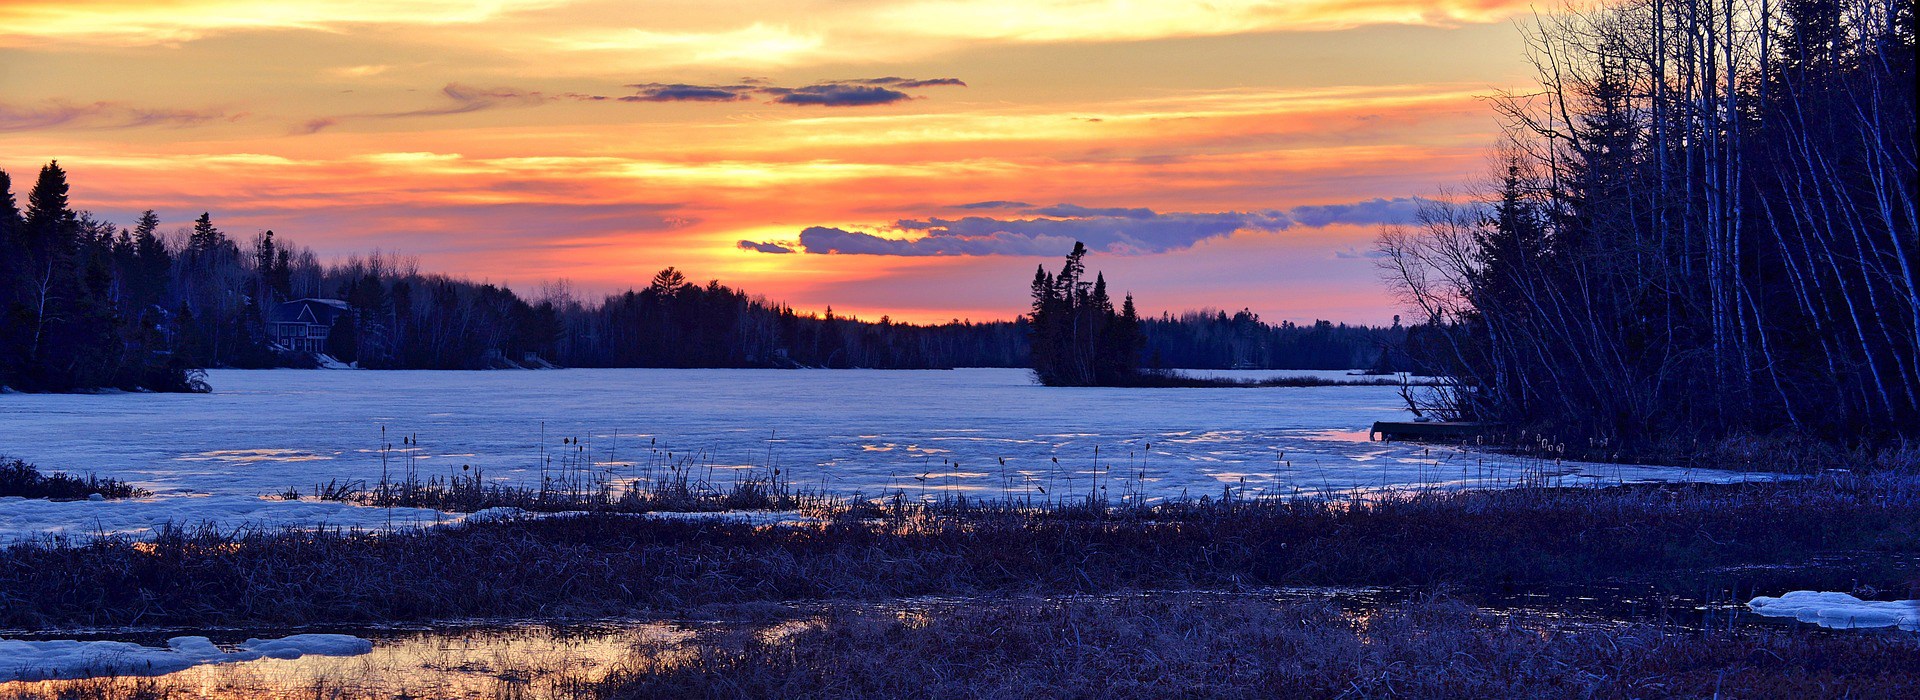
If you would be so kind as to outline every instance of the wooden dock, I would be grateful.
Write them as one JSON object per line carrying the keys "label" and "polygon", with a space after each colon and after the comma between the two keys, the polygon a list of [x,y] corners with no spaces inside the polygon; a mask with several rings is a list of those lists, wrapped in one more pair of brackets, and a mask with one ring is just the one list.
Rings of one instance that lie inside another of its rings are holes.
{"label": "wooden dock", "polygon": [[1397,422],[1381,421],[1374,423],[1369,435],[1369,440],[1394,441],[1452,441],[1469,439],[1481,433],[1484,425],[1476,422]]}

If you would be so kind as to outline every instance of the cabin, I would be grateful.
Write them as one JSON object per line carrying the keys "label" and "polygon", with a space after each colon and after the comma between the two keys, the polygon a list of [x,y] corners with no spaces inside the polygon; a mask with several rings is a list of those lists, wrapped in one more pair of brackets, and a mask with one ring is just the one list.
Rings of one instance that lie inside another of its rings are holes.
{"label": "cabin", "polygon": [[325,353],[330,331],[338,318],[351,313],[351,308],[345,301],[330,299],[306,298],[277,304],[268,315],[269,341],[291,352]]}

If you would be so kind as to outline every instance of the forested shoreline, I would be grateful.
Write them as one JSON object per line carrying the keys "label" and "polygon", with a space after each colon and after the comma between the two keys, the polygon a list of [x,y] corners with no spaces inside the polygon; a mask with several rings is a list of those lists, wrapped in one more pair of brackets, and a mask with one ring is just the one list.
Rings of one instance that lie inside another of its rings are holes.
{"label": "forested shoreline", "polygon": [[[205,391],[200,368],[313,367],[316,358],[275,346],[268,326],[272,307],[297,298],[338,299],[350,309],[331,329],[325,352],[332,359],[374,369],[479,369],[524,366],[613,367],[789,367],[909,369],[1030,366],[1032,341],[1029,319],[919,325],[798,311],[713,280],[698,284],[673,267],[660,271],[644,286],[590,301],[557,284],[531,297],[499,285],[421,271],[411,259],[377,252],[324,264],[312,251],[267,230],[239,240],[204,213],[190,226],[167,232],[151,210],[126,227],[69,206],[67,173],[53,162],[42,169],[20,208],[10,178],[0,177],[0,310],[0,386],[23,391],[66,391],[105,388],[160,391]],[[1254,313],[1207,310],[1140,319],[1142,361],[1165,367],[1218,368],[1342,369],[1375,367],[1405,330],[1318,322],[1309,326],[1264,323]]]}
{"label": "forested shoreline", "polygon": [[1727,441],[1813,441],[1846,449],[1898,447],[1920,434],[1920,237],[1916,233],[1914,14],[1911,0],[1785,0],[1777,3],[1638,1],[1542,19],[1529,38],[1544,91],[1495,100],[1510,138],[1499,150],[1497,171],[1480,191],[1428,207],[1418,227],[1386,231],[1379,243],[1387,278],[1423,313],[1428,336],[1414,345],[1430,372],[1459,378],[1422,407],[1439,416],[1496,423],[1516,438],[1560,451],[1632,460],[1695,453]]}
{"label": "forested shoreline", "polygon": [[1368,374],[1400,373],[1413,367],[1405,347],[1415,331],[1401,327],[1397,314],[1390,328],[1349,327],[1321,321],[1307,328],[1287,323],[1268,325],[1247,309],[1231,315],[1217,309],[1142,319],[1131,293],[1122,292],[1118,306],[1103,273],[1097,271],[1087,280],[1086,245],[1077,241],[1058,273],[1049,273],[1044,265],[1037,267],[1030,286],[1031,310],[1027,316],[1030,366],[1037,381],[1048,386],[1170,387],[1271,386],[1273,382],[1188,377],[1172,369],[1366,369]]}

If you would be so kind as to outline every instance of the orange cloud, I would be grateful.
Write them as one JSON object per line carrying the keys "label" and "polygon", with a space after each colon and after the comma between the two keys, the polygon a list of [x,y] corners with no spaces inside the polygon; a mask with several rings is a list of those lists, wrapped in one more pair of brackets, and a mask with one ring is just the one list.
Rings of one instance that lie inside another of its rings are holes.
{"label": "orange cloud", "polygon": [[[268,228],[330,256],[379,248],[420,255],[425,268],[525,284],[566,277],[585,293],[616,290],[670,264],[805,307],[922,320],[1012,315],[1036,259],[1004,256],[962,259],[765,254],[741,249],[738,242],[795,243],[810,226],[913,236],[901,223],[964,218],[963,204],[994,200],[1164,212],[1255,212],[1423,195],[1477,172],[1496,131],[1476,96],[1524,64],[1489,59],[1484,25],[1524,9],[1500,0],[1213,2],[875,0],[837,3],[556,0],[478,3],[341,0],[245,3],[232,0],[0,1],[0,52],[32,58],[32,70],[13,71],[0,112],[0,167],[21,176],[56,156],[73,173],[75,202],[119,222],[151,207],[175,224],[211,210],[218,224],[241,235]],[[1337,224],[1321,227],[1245,227],[1111,263],[1152,308],[1255,305],[1256,310],[1385,308],[1365,259],[1369,227]],[[1413,40],[1422,55],[1391,51]],[[204,112],[165,105],[220,105]]]}
{"label": "orange cloud", "polygon": [[1027,42],[1070,41],[1122,41],[1280,31],[1326,31],[1381,24],[1446,25],[1497,21],[1526,10],[1532,3],[1509,0],[1242,0],[1140,2],[1132,0],[919,0],[886,5],[874,16],[907,33],[972,40],[1007,40]]}
{"label": "orange cloud", "polygon": [[175,44],[225,32],[248,30],[289,30],[338,31],[357,25],[413,24],[418,25],[473,24],[496,18],[507,12],[554,6],[559,0],[277,0],[270,2],[250,2],[243,0],[25,0],[0,4],[0,45],[20,46],[58,43],[105,44]]}
{"label": "orange cloud", "polygon": [[16,105],[0,103],[0,132],[69,128],[80,129],[128,129],[146,127],[176,127],[197,125],[228,117],[225,112],[215,109],[198,110],[144,107],[112,101],[99,101],[85,104],[55,99],[38,104]]}
{"label": "orange cloud", "polygon": [[605,60],[629,59],[630,65],[656,68],[690,65],[783,66],[812,62],[877,60],[922,56],[983,42],[1109,42],[1286,31],[1325,31],[1384,24],[1441,26],[1498,21],[1526,11],[1531,4],[1514,0],[1219,0],[1204,3],[1178,0],[925,0],[817,5],[771,0],[740,0],[722,3],[630,3],[572,0],[284,0],[273,2],[238,0],[24,0],[0,5],[0,45],[115,44],[179,44],[223,33],[274,30],[349,32],[364,28],[403,26],[464,32],[466,44],[484,39],[512,49],[595,53]]}

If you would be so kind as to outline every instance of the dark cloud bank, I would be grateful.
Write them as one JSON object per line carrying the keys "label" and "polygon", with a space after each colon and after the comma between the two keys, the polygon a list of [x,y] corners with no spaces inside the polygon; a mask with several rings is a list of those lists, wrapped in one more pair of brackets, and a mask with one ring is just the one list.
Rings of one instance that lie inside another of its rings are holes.
{"label": "dark cloud bank", "polygon": [[876,78],[820,82],[798,87],[782,87],[759,80],[744,80],[740,83],[727,85],[703,85],[679,83],[639,83],[626,86],[636,90],[636,94],[616,99],[629,102],[723,102],[751,100],[756,96],[768,97],[772,103],[802,106],[848,107],[882,105],[915,99],[910,90],[943,86],[965,86],[964,82],[956,78],[914,79],[895,77]]}
{"label": "dark cloud bank", "polygon": [[[509,87],[485,87],[449,82],[439,91],[444,100],[436,106],[398,112],[321,117],[291,127],[292,134],[314,134],[337,125],[343,120],[360,118],[385,119],[456,115],[504,107],[525,107],[560,101],[645,103],[650,102],[738,102],[765,96],[770,103],[800,106],[854,107],[886,105],[918,98],[909,91],[932,87],[967,85],[957,78],[913,79],[897,77],[886,77],[819,82],[798,87],[781,87],[760,79],[744,79],[738,84],[712,85],[677,83],[638,83],[624,86],[636,90],[635,95],[615,96],[571,92],[553,93]],[[39,126],[42,121],[71,121],[76,117],[64,113],[15,111],[0,103],[0,131],[13,130],[8,126],[15,123]],[[185,113],[130,113],[127,118],[155,120],[165,118],[177,121],[193,116]]]}
{"label": "dark cloud bank", "polygon": [[109,101],[78,103],[61,100],[51,100],[35,105],[23,106],[0,103],[0,133],[59,128],[126,129],[154,126],[163,127],[180,127],[196,125],[216,120],[234,118],[219,110],[192,110],[142,107]]}
{"label": "dark cloud bank", "polygon": [[1278,232],[1297,226],[1320,227],[1337,224],[1371,225],[1410,222],[1421,203],[1421,198],[1385,198],[1345,204],[1301,206],[1285,210],[1209,213],[1160,213],[1144,208],[1092,208],[1069,204],[1032,208],[1017,202],[982,202],[956,206],[960,209],[1024,208],[1019,212],[1034,218],[1004,218],[980,216],[895,221],[896,230],[925,233],[919,239],[888,238],[860,231],[820,226],[803,229],[796,243],[739,241],[740,249],[768,253],[916,256],[1031,255],[1046,256],[1065,254],[1077,240],[1093,251],[1120,254],[1153,254],[1187,249],[1205,240],[1226,237],[1240,230]]}

